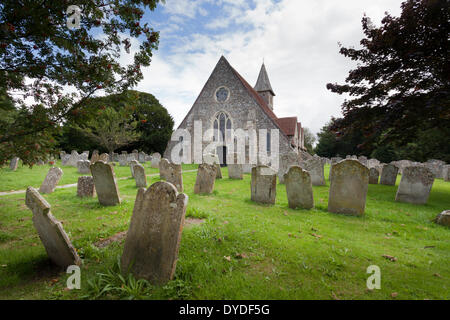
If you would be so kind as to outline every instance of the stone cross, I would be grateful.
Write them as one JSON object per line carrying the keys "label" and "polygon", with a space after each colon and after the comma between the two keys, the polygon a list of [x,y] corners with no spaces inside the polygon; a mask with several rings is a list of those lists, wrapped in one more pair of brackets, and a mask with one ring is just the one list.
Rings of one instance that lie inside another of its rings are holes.
{"label": "stone cross", "polygon": [[56,187],[59,181],[63,174],[63,170],[57,167],[53,167],[51,168],[50,168],[41,186],[40,187],[39,192],[45,194],[52,193]]}
{"label": "stone cross", "polygon": [[310,209],[314,207],[313,192],[311,178],[309,172],[305,170],[298,166],[291,166],[288,171],[284,176],[284,181],[286,185],[286,190],[288,201],[289,207],[293,209],[299,208],[306,209]]}
{"label": "stone cross", "polygon": [[399,186],[397,191],[395,200],[401,202],[411,203],[416,204],[426,204],[428,200],[429,196],[434,180],[434,176],[431,170],[425,167],[419,166],[411,166],[403,169],[403,172]]}
{"label": "stone cross", "polygon": [[276,172],[269,167],[264,165],[260,165],[252,168],[251,179],[251,200],[255,202],[266,204],[274,204],[276,196],[276,183],[277,177]]}
{"label": "stone cross", "polygon": [[331,180],[329,192],[328,211],[330,212],[354,215],[364,215],[369,178],[369,169],[356,160],[351,159],[347,159],[333,165],[331,172]]}
{"label": "stone cross", "polygon": [[148,280],[151,284],[158,285],[164,284],[173,278],[175,272],[184,221],[188,199],[187,195],[177,192],[176,188],[171,184],[163,181],[159,181],[150,186],[147,190],[140,188],[138,191],[128,232],[126,238],[123,253],[121,259],[121,264],[122,270],[129,270],[136,278]]}
{"label": "stone cross", "polygon": [[33,213],[32,222],[43,244],[50,259],[57,265],[64,268],[68,267],[70,265],[80,265],[81,261],[72,244],[61,224],[51,213],[49,203],[41,196],[37,190],[31,187],[27,188],[25,201],[27,206]]}
{"label": "stone cross", "polygon": [[216,169],[215,165],[204,163],[199,165],[195,184],[194,189],[194,193],[199,194],[208,194],[213,193],[216,176]]}
{"label": "stone cross", "polygon": [[98,196],[99,203],[105,206],[112,206],[120,204],[120,199],[119,192],[115,178],[114,170],[112,165],[100,160],[91,165],[91,170],[94,181],[95,188]]}

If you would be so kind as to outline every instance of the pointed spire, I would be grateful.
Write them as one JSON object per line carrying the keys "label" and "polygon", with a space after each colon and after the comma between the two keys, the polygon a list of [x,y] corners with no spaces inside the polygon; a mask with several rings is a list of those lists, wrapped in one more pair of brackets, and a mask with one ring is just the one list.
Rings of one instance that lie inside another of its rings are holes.
{"label": "pointed spire", "polygon": [[263,62],[257,81],[256,85],[255,85],[254,89],[258,92],[270,91],[273,96],[275,96],[275,94],[271,86],[268,76],[265,66],[264,62]]}

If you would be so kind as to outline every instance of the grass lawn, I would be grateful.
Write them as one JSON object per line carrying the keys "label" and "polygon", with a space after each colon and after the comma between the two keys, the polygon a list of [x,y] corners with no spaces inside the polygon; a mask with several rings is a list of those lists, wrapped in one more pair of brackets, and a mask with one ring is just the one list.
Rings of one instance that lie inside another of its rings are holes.
{"label": "grass lawn", "polygon": [[[217,181],[213,195],[193,195],[196,172],[184,172],[185,191],[189,197],[187,216],[205,219],[203,223],[193,223],[184,227],[175,278],[165,286],[156,287],[120,279],[114,269],[123,247],[123,240],[114,242],[101,249],[93,244],[128,229],[137,189],[132,178],[117,181],[123,203],[114,207],[101,207],[96,199],[78,199],[75,188],[57,189],[54,193],[44,196],[51,205],[53,215],[60,220],[83,260],[81,271],[81,290],[65,290],[68,274],[52,266],[32,224],[31,213],[24,204],[25,193],[0,197],[0,299],[63,299],[136,297],[154,299],[450,299],[450,229],[433,223],[432,219],[443,210],[450,209],[450,184],[440,179],[435,180],[428,205],[413,205],[394,202],[397,186],[369,185],[365,216],[361,217],[345,216],[327,212],[329,181],[325,187],[314,187],[315,210],[289,210],[284,185],[277,185],[277,197],[275,206],[258,205],[250,201],[250,175],[245,175],[244,181],[224,179]],[[24,189],[29,185],[40,186],[49,166],[30,168],[21,167],[14,173],[7,168],[1,171],[0,191]],[[381,290],[366,290],[367,268],[372,264],[381,268]],[[75,183],[78,177],[75,168],[63,167],[64,173],[61,184]],[[117,178],[130,176],[130,168],[115,166]],[[117,284],[118,290],[101,292],[103,280]],[[146,164],[146,174],[158,172]],[[396,261],[387,260],[383,255],[394,256]],[[227,169],[223,168],[223,175],[227,178]],[[160,178],[150,177],[152,183]],[[120,287],[120,281],[125,281],[126,285]],[[195,166],[184,166],[185,171]]]}

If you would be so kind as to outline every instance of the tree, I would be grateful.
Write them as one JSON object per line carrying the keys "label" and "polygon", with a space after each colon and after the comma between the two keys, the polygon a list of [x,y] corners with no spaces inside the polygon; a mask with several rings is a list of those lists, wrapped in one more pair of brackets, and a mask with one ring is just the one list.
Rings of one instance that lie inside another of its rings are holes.
{"label": "tree", "polygon": [[314,154],[314,151],[313,146],[316,141],[316,137],[309,129],[305,127],[304,130],[304,145],[308,152],[308,153],[313,154]]}
{"label": "tree", "polygon": [[[24,2],[15,0],[3,0],[0,4],[0,82],[2,89],[9,93],[14,93],[14,103],[19,111],[16,117],[4,127],[0,128],[0,162],[3,163],[14,154],[19,156],[24,163],[31,164],[55,145],[48,140],[66,119],[83,114],[83,106],[100,90],[110,93],[120,92],[137,84],[143,78],[141,68],[150,65],[152,53],[158,46],[159,34],[146,23],[142,26],[140,22],[147,7],[153,11],[160,0],[80,0],[75,3],[81,10],[80,28],[70,30],[66,22],[76,20],[76,13],[68,11],[68,1],[54,1],[28,0]],[[140,45],[131,64],[122,66],[119,62],[121,50],[129,53],[132,39],[138,40]],[[35,102],[32,106],[24,106],[24,100],[31,96]],[[64,88],[71,85],[73,93],[69,94]]]}
{"label": "tree", "polygon": [[365,36],[361,41],[361,49],[341,47],[340,53],[358,63],[356,68],[350,71],[345,84],[327,84],[327,89],[339,94],[347,94],[351,97],[342,104],[344,118],[334,122],[332,130],[341,135],[351,132],[361,132],[365,139],[359,149],[373,149],[375,143],[381,144],[394,143],[398,146],[407,144],[415,139],[418,130],[427,130],[431,128],[442,130],[450,126],[450,60],[448,56],[449,45],[448,30],[450,30],[450,13],[447,0],[409,0],[402,3],[402,12],[400,17],[394,17],[386,13],[379,28],[373,26],[369,18],[364,16],[362,20],[362,26]]}
{"label": "tree", "polygon": [[79,127],[80,131],[83,131],[85,135],[106,149],[111,154],[117,149],[132,142],[137,140],[139,136],[135,129],[136,129],[137,122],[132,119],[132,115],[128,110],[124,109],[117,111],[112,107],[108,107],[98,113],[98,117],[92,119],[85,124]]}

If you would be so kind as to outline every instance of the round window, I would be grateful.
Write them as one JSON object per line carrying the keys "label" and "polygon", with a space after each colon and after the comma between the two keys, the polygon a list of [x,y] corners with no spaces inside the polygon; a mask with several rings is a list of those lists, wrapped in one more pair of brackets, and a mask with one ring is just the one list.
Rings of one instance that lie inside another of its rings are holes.
{"label": "round window", "polygon": [[218,102],[224,102],[228,99],[229,95],[229,91],[228,89],[224,87],[220,87],[216,92],[216,98]]}

